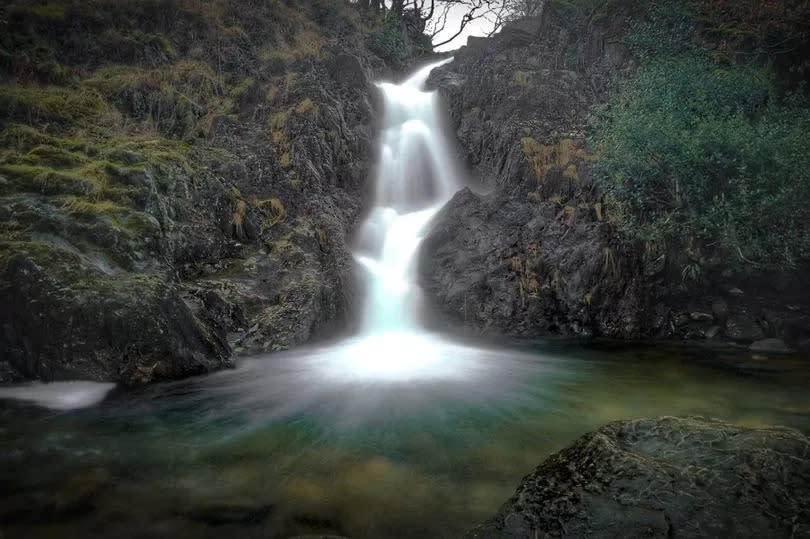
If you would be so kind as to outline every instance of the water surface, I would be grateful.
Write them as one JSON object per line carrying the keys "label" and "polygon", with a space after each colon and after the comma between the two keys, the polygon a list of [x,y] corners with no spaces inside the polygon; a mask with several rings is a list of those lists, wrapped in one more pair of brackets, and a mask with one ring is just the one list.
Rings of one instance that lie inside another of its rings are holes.
{"label": "water surface", "polygon": [[131,392],[115,391],[96,407],[70,411],[49,410],[16,402],[0,400],[0,520],[5,537],[146,537],[167,535],[209,537],[286,537],[311,534],[331,534],[355,537],[454,537],[494,513],[523,477],[547,455],[607,421],[644,416],[700,414],[749,425],[782,424],[810,432],[810,400],[807,364],[799,360],[761,360],[744,353],[673,347],[586,346],[566,342],[472,347],[425,334],[416,337],[404,335],[381,350],[363,338],[244,361],[237,370]]}

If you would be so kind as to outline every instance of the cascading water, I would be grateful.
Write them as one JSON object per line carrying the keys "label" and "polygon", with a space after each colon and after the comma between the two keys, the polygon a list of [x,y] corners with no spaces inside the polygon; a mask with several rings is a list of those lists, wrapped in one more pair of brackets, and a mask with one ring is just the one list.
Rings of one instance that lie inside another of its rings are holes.
{"label": "cascading water", "polygon": [[360,231],[360,245],[356,258],[366,268],[369,284],[362,326],[363,334],[371,336],[387,333],[413,332],[419,329],[418,313],[420,292],[415,280],[413,260],[427,223],[460,186],[449,145],[441,129],[438,97],[435,92],[424,92],[423,86],[432,69],[453,60],[449,59],[423,67],[401,84],[380,83],[385,112],[379,155],[379,164],[375,185],[375,205]]}
{"label": "cascading water", "polygon": [[422,89],[432,69],[453,60],[452,58],[423,67],[401,84],[379,83],[385,110],[380,142],[378,171],[376,176],[374,206],[360,230],[355,257],[365,270],[367,278],[367,291],[360,334],[338,346],[340,353],[330,353],[326,361],[330,375],[364,379],[410,380],[417,377],[442,378],[457,378],[466,374],[458,365],[461,346],[429,333],[422,326],[419,319],[421,292],[415,276],[415,257],[428,223],[438,210],[461,186],[450,145],[442,129],[438,94]]}

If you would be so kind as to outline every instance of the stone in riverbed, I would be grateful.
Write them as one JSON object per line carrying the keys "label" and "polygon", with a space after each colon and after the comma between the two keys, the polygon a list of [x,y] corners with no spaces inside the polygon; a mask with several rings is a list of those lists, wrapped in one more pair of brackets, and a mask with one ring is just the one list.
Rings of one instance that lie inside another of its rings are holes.
{"label": "stone in riverbed", "polygon": [[753,318],[743,314],[736,314],[729,317],[726,323],[726,335],[730,338],[737,341],[756,341],[761,339],[765,336],[761,328]]}
{"label": "stone in riverbed", "polygon": [[708,339],[712,339],[716,337],[719,333],[720,331],[720,327],[715,325],[710,327],[705,331],[704,336]]}
{"label": "stone in riverbed", "polygon": [[728,304],[723,300],[717,297],[712,303],[712,310],[713,314],[716,318],[720,320],[724,320],[728,315]]}
{"label": "stone in riverbed", "polygon": [[693,311],[695,312],[690,312],[690,318],[694,321],[712,322],[714,319],[713,315],[703,312],[697,311]]}
{"label": "stone in riverbed", "polygon": [[810,537],[810,439],[797,431],[782,427],[752,429],[698,417],[686,418],[665,417],[614,422],[582,437],[568,448],[551,456],[522,481],[515,494],[492,519],[467,534],[472,538],[565,537],[680,537],[701,538],[730,537]]}
{"label": "stone in riverbed", "polygon": [[790,353],[793,351],[781,338],[770,338],[768,339],[762,339],[751,344],[749,348],[752,351],[770,353]]}

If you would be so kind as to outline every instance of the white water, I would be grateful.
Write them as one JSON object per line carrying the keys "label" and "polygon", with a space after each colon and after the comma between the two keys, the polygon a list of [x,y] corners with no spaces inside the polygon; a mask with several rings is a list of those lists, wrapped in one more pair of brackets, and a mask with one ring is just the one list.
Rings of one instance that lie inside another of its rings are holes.
{"label": "white water", "polygon": [[379,83],[385,109],[379,154],[379,164],[375,184],[375,205],[360,230],[360,249],[355,258],[366,268],[369,287],[362,322],[362,333],[367,336],[419,331],[420,291],[415,278],[414,259],[428,223],[438,210],[461,186],[447,139],[442,131],[438,97],[435,92],[424,92],[423,86],[432,69],[453,59],[425,66],[399,85]]}
{"label": "white water", "polygon": [[415,265],[418,249],[431,219],[441,207],[462,186],[447,138],[442,128],[439,100],[437,93],[424,91],[423,87],[432,69],[451,61],[452,58],[423,67],[401,84],[379,83],[384,105],[384,120],[381,135],[375,189],[375,205],[359,231],[359,246],[355,256],[366,270],[367,290],[360,335],[339,345],[328,361],[332,373],[346,378],[404,381],[416,378],[462,378],[465,372],[458,363],[460,357],[469,355],[471,349],[447,341],[426,331],[420,321],[422,294],[417,282]]}

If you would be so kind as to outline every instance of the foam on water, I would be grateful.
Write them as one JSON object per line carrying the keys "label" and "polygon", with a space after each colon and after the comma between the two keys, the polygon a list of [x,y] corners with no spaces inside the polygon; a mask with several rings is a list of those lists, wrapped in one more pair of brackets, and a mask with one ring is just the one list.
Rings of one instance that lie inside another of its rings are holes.
{"label": "foam on water", "polygon": [[44,407],[59,410],[68,410],[89,407],[101,402],[116,385],[112,383],[103,383],[84,381],[67,381],[65,382],[41,383],[31,383],[4,387],[0,387],[0,399],[10,399],[28,402]]}

